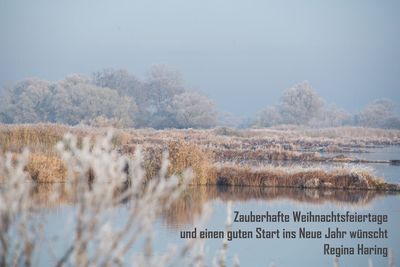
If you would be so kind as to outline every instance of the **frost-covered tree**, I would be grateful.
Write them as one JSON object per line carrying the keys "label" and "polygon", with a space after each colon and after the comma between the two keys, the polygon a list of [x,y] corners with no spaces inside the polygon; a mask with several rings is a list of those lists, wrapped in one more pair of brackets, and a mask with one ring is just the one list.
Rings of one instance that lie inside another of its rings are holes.
{"label": "frost-covered tree", "polygon": [[356,115],[355,122],[356,124],[367,127],[371,127],[396,128],[398,117],[394,114],[395,104],[391,100],[385,99],[379,99],[370,104],[363,109],[360,113]]}
{"label": "frost-covered tree", "polygon": [[109,68],[104,70],[93,73],[92,78],[92,83],[99,87],[108,88],[118,91],[118,95],[132,97],[130,98],[134,99],[138,107],[145,105],[147,98],[146,94],[146,90],[144,90],[142,82],[134,75],[130,73],[124,69],[115,69]]}
{"label": "frost-covered tree", "polygon": [[279,109],[274,106],[270,106],[272,107],[268,107],[261,111],[259,115],[257,120],[256,125],[260,127],[268,127],[282,123],[283,123],[283,119]]}
{"label": "frost-covered tree", "polygon": [[207,128],[214,127],[217,122],[217,114],[214,102],[207,97],[196,92],[187,91],[174,97],[172,106],[174,110],[170,110],[175,114],[176,121],[179,128]]}
{"label": "frost-covered tree", "polygon": [[[140,127],[151,127],[159,129],[163,128],[204,127],[209,127],[216,124],[214,103],[211,105],[209,99],[204,96],[192,92],[188,93],[181,74],[176,70],[163,64],[151,66],[146,78],[143,82],[125,70],[106,69],[99,72],[94,73],[92,77],[92,83],[97,86],[109,88],[116,90],[120,95],[132,97],[135,101],[137,108],[135,119],[135,126]],[[204,114],[203,118],[194,116],[197,112],[196,110],[201,110],[205,106],[213,107]],[[193,114],[180,114],[182,110],[193,112]],[[208,116],[210,120],[206,123],[201,121]],[[193,107],[187,107],[189,102],[193,103]],[[188,116],[191,116],[189,120]]]}
{"label": "frost-covered tree", "polygon": [[50,83],[46,81],[34,78],[32,78],[16,83],[15,85],[5,88],[0,101],[0,121],[6,123],[35,123],[43,121],[46,121],[49,114],[46,106],[44,103],[46,98],[49,96],[50,92],[49,87]]}
{"label": "frost-covered tree", "polygon": [[23,123],[54,122],[65,123],[74,125],[83,121],[87,121],[102,116],[106,118],[120,121],[124,126],[131,126],[133,123],[133,118],[136,108],[134,101],[127,97],[123,97],[118,95],[117,91],[106,88],[101,88],[91,84],[87,77],[78,75],[72,75],[61,81],[53,83],[36,79],[28,79],[11,86],[5,91],[1,100],[0,113],[0,118],[2,122],[9,123]]}
{"label": "frost-covered tree", "polygon": [[[214,106],[203,116],[210,116],[208,123],[201,122],[200,118],[192,118],[191,122],[183,120],[178,123],[178,116],[181,120],[182,116],[177,114],[174,99],[187,91],[182,78],[179,72],[165,65],[154,65],[149,71],[144,81],[137,79],[134,75],[123,69],[106,69],[93,73],[91,78],[80,75],[72,75],[58,82],[50,82],[33,79],[26,80],[11,86],[1,95],[0,104],[0,121],[5,123],[46,122],[57,122],[70,124],[85,123],[106,125],[104,124],[144,127],[151,127],[159,129],[181,127],[208,127],[215,124],[215,118],[210,115],[215,113]],[[191,111],[210,103],[208,99],[197,95],[185,94],[180,97],[185,101],[197,101],[195,106],[191,107]],[[177,105],[181,108],[189,109],[185,106]]]}
{"label": "frost-covered tree", "polygon": [[234,128],[239,127],[239,125],[243,122],[243,118],[229,112],[223,111],[219,111],[217,117],[217,125],[223,127],[227,127]]}
{"label": "frost-covered tree", "polygon": [[383,128],[396,129],[400,129],[400,117],[398,116],[391,116],[386,119],[385,120],[384,125],[383,123]]}
{"label": "frost-covered tree", "polygon": [[127,97],[121,96],[114,90],[107,88],[100,88],[90,83],[85,79],[77,76],[73,76],[51,86],[51,95],[47,100],[52,116],[49,121],[58,122],[62,122],[73,125],[85,121],[101,116],[110,119],[116,119],[122,122],[125,126],[129,126],[133,125],[133,116],[136,110],[135,104],[133,100]]}
{"label": "frost-covered tree", "polygon": [[135,119],[135,125],[139,127],[147,126],[148,122],[146,119],[148,117],[147,112],[147,108],[150,102],[150,96],[148,88],[134,75],[123,69],[113,69],[109,68],[104,70],[93,73],[92,77],[92,81],[96,86],[108,88],[115,90],[122,96],[126,96],[134,99],[136,104],[137,108]]}
{"label": "frost-covered tree", "polygon": [[295,124],[305,125],[309,123],[312,119],[319,117],[323,107],[324,103],[321,97],[319,97],[308,82],[303,82],[303,83],[296,85],[293,87],[286,90],[283,95],[281,99],[280,110],[284,120],[288,123]]}
{"label": "frost-covered tree", "polygon": [[92,77],[92,81],[96,86],[110,88],[116,90],[121,95],[125,96],[129,96],[135,99],[139,99],[142,94],[142,84],[140,80],[135,77],[135,76],[124,69],[115,69],[109,68],[93,73]]}
{"label": "frost-covered tree", "polygon": [[321,111],[321,115],[316,119],[310,122],[313,126],[322,127],[333,127],[342,126],[348,124],[350,124],[352,118],[350,114],[344,110],[340,108],[339,108],[335,105],[330,105],[326,107]]}
{"label": "frost-covered tree", "polygon": [[177,123],[175,119],[175,115],[173,111],[173,101],[175,96],[184,92],[185,92],[185,89],[182,78],[179,72],[165,65],[154,65],[149,71],[144,85],[147,95],[146,107],[142,114],[144,118],[146,126],[149,126],[155,128],[161,128],[176,127]]}

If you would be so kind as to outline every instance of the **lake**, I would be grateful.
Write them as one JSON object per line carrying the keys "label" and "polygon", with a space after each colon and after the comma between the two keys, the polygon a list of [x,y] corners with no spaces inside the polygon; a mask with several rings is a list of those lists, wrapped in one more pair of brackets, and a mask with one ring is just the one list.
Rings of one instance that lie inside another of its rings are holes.
{"label": "lake", "polygon": [[[231,203],[232,211],[241,214],[285,214],[290,216],[290,222],[233,222],[231,231],[253,232],[253,238],[234,239],[228,242],[227,265],[232,265],[233,258],[237,256],[242,266],[333,266],[335,253],[324,255],[325,244],[339,252],[353,247],[356,255],[341,255],[338,259],[341,266],[367,266],[370,260],[374,266],[388,266],[389,257],[382,255],[384,247],[392,251],[395,261],[400,262],[400,194],[371,191],[357,191],[275,188],[197,186],[187,188],[176,202],[158,218],[155,229],[155,252],[162,253],[170,246],[180,246],[187,241],[180,236],[182,231],[192,231],[195,226],[199,234],[200,230],[217,231],[224,230],[228,203]],[[74,225],[73,217],[75,206],[67,201],[63,203],[51,203],[41,211],[46,219],[45,235],[49,237],[62,234],[64,238],[53,240],[52,249],[56,252],[65,250]],[[315,215],[336,214],[383,215],[387,216],[388,221],[381,224],[374,222],[293,222],[292,218],[293,212],[311,213]],[[349,236],[350,232],[358,230],[367,231],[387,231],[387,238],[376,238],[354,239]],[[222,238],[216,239],[205,239],[205,252],[210,263],[223,242]],[[119,205],[111,216],[114,225],[118,225],[129,208],[129,203]],[[299,231],[304,228],[314,232],[320,231],[322,238],[299,238]],[[347,232],[344,238],[323,238],[329,228]],[[256,238],[257,230],[269,232],[280,230],[280,238]],[[206,204],[211,211],[207,222],[203,225],[195,225]],[[400,166],[387,165],[378,166],[390,166],[389,181],[399,182],[398,177]],[[358,243],[367,248],[373,248],[378,255],[358,255]],[[54,261],[45,254],[39,256],[41,266],[54,265]],[[394,155],[378,155],[378,159],[398,159],[399,153],[396,147]],[[296,237],[283,237],[283,230],[287,233],[295,233]],[[356,155],[363,156],[374,158],[374,152]],[[378,168],[387,178],[387,169]],[[141,252],[133,247],[130,255]]]}
{"label": "lake", "polygon": [[[230,264],[236,254],[242,266],[269,266],[273,263],[277,266],[332,266],[334,255],[323,255],[323,245],[327,243],[337,246],[351,247],[361,243],[369,247],[383,247],[393,249],[394,259],[400,259],[400,233],[398,229],[400,222],[400,195],[380,193],[369,191],[329,191],[280,188],[222,187],[191,187],[186,190],[181,198],[168,210],[164,212],[157,222],[156,229],[155,251],[164,252],[169,245],[181,246],[186,241],[180,238],[180,231],[187,230],[193,230],[193,226],[202,210],[205,203],[209,204],[212,210],[207,223],[202,226],[197,226],[197,230],[224,230],[226,219],[227,203],[232,202],[232,210],[244,214],[263,214],[267,211],[272,214],[279,212],[291,215],[294,211],[309,212],[316,214],[343,213],[348,212],[362,214],[379,214],[388,216],[388,222],[380,225],[376,223],[305,223],[292,222],[286,223],[262,222],[234,222],[231,230],[253,231],[257,228],[268,230],[284,229],[288,231],[297,231],[303,227],[315,231],[320,231],[325,234],[328,227],[333,228],[337,227],[344,231],[361,230],[376,230],[380,227],[388,230],[388,239],[372,239],[356,240],[348,238],[340,239],[282,239],[257,238],[249,239],[234,239],[229,242],[227,260]],[[72,219],[75,211],[73,204],[65,204],[45,209],[46,225],[46,235],[50,237],[61,233],[66,237],[54,242],[53,250],[65,250],[68,244],[67,239],[71,235],[74,223]],[[363,256],[355,255],[348,255],[339,257],[340,266],[368,266],[368,260],[372,259],[374,266],[387,266],[388,258],[380,255]],[[210,262],[216,251],[222,244],[223,239],[208,239],[205,243],[205,251]],[[124,204],[117,208],[113,216],[113,223],[117,226],[129,208],[129,204]],[[52,260],[43,256],[41,262],[52,265]]]}

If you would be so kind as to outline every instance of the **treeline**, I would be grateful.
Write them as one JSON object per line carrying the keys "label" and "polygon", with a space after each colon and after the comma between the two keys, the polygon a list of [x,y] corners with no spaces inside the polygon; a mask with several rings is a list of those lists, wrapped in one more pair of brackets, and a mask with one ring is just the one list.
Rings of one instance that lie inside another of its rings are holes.
{"label": "treeline", "polygon": [[142,80],[125,70],[119,69],[107,69],[94,73],[89,77],[78,75],[69,76],[60,81],[52,82],[33,78],[24,80],[3,88],[0,101],[0,123],[33,123],[44,122],[63,123],[73,125],[82,123],[97,126],[133,127],[140,128],[149,127],[157,129],[172,128],[211,128],[217,126],[244,127],[269,127],[279,125],[297,125],[313,127],[331,127],[347,125],[381,128],[400,128],[400,119],[395,110],[395,104],[389,100],[377,100],[367,106],[358,114],[352,115],[344,110],[329,104],[317,94],[308,82],[304,82],[284,91],[278,105],[267,107],[259,113],[257,117],[244,120],[233,116],[228,113],[218,113],[214,102],[204,95],[190,89],[184,82],[179,72],[164,65],[155,65],[148,72],[146,78]]}
{"label": "treeline", "polygon": [[4,123],[28,123],[49,122],[64,123],[72,125],[81,123],[99,125],[111,125],[123,127],[150,127],[158,129],[165,128],[207,128],[214,127],[217,122],[217,114],[214,102],[204,95],[191,90],[185,86],[182,78],[178,72],[164,65],[155,65],[149,71],[146,79],[142,81],[132,74],[124,70],[108,69],[95,73],[90,77],[75,75],[70,76],[60,81],[52,82],[36,79],[27,79],[5,88],[2,93],[0,109],[0,121]]}
{"label": "treeline", "polygon": [[268,127],[285,124],[292,125],[298,125],[314,127],[332,127],[348,125],[377,128],[400,128],[400,119],[395,110],[396,105],[391,101],[387,99],[376,100],[372,103],[366,106],[363,110],[356,114],[352,115],[344,110],[339,108],[332,104],[327,104],[325,100],[318,95],[308,82],[304,82],[286,90],[283,94],[278,105],[274,106],[269,106],[260,112],[256,120],[250,124],[254,127]]}

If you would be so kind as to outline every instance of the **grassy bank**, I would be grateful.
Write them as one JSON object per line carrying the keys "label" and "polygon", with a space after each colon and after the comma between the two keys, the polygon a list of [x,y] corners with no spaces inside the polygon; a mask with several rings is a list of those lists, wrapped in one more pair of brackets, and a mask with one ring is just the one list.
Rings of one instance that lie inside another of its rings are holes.
{"label": "grassy bank", "polygon": [[359,169],[341,169],[324,170],[316,168],[286,167],[262,166],[263,167],[238,166],[231,164],[223,164],[217,167],[215,184],[219,185],[242,186],[280,187],[304,188],[321,189],[349,189],[399,191],[400,187],[397,185],[385,183],[383,179],[375,176],[371,171]]}
{"label": "grassy bank", "polygon": [[[113,146],[119,153],[130,157],[139,146],[144,151],[144,166],[148,180],[155,176],[161,168],[162,154],[168,151],[170,163],[168,174],[181,174],[189,167],[193,169],[195,176],[191,183],[199,185],[213,185],[308,188],[386,190],[399,190],[399,186],[388,184],[371,172],[363,169],[338,168],[330,170],[296,167],[296,163],[308,161],[341,162],[360,162],[360,160],[344,156],[324,157],[318,151],[361,151],[365,148],[384,144],[389,145],[400,145],[400,131],[342,127],[318,130],[302,129],[275,129],[235,130],[223,128],[208,130],[170,130],[134,129],[114,130]],[[54,149],[56,143],[60,141],[67,132],[72,133],[78,137],[79,144],[86,135],[93,141],[97,136],[106,134],[108,129],[83,126],[73,127],[55,124],[35,124],[31,125],[0,125],[0,137],[1,153],[8,151],[19,153],[27,147],[31,152],[26,168],[32,180],[40,183],[65,181],[67,172],[65,166]],[[282,167],[275,167],[269,163],[276,161],[285,161],[292,162],[294,166]],[[247,161],[258,161],[258,167],[246,164]]]}

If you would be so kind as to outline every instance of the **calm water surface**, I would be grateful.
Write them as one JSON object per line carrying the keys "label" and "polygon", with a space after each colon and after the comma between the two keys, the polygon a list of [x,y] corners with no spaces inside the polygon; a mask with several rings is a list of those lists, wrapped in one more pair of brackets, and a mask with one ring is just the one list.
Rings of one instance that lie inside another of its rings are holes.
{"label": "calm water surface", "polygon": [[[369,148],[367,153],[345,153],[343,154],[358,159],[373,160],[400,160],[400,146],[389,146],[387,147]],[[377,163],[368,163],[364,164],[352,164],[352,166],[359,167],[368,167],[373,169],[376,174],[384,178],[387,182],[396,183],[400,183],[400,165],[396,165]],[[327,152],[326,155],[330,155]]]}
{"label": "calm water surface", "polygon": [[[332,266],[334,255],[323,255],[323,243],[329,243],[334,246],[356,247],[358,243],[362,243],[366,246],[374,246],[392,248],[395,259],[400,259],[400,199],[399,195],[389,194],[382,194],[370,191],[331,191],[288,189],[256,188],[189,187],[181,199],[168,210],[164,212],[157,222],[155,231],[156,239],[155,246],[157,252],[165,252],[168,246],[181,246],[186,241],[180,238],[180,230],[192,230],[205,203],[210,204],[212,209],[211,215],[205,225],[196,227],[211,230],[223,230],[226,222],[226,210],[228,201],[232,201],[232,210],[245,214],[252,212],[256,214],[262,214],[268,211],[272,213],[282,212],[289,215],[294,211],[311,212],[318,214],[325,214],[333,211],[343,213],[347,211],[363,214],[387,214],[390,222],[380,225],[373,223],[260,223],[233,223],[233,230],[245,230],[254,231],[257,226],[267,230],[285,229],[296,231],[301,227],[305,227],[311,230],[320,230],[324,233],[328,227],[334,228],[338,227],[345,231],[361,229],[376,230],[380,227],[389,230],[389,239],[356,240],[347,238],[333,240],[317,239],[237,239],[229,242],[228,262],[232,262],[234,255],[238,256],[242,266],[269,266],[273,263],[277,266]],[[53,243],[52,250],[57,251],[65,251],[68,245],[68,240],[71,235],[74,223],[72,218],[75,211],[73,204],[64,204],[58,207],[46,209],[45,215],[47,221],[46,236],[59,235],[62,230],[64,238]],[[368,260],[372,259],[374,266],[387,266],[388,258],[380,255],[363,256],[353,255],[339,257],[340,266],[368,266]],[[206,244],[206,254],[210,262],[216,251],[222,244],[223,239],[207,239]],[[113,225],[118,225],[123,219],[130,204],[124,204],[117,208],[113,216]],[[45,265],[53,265],[52,260],[43,255],[41,262]],[[141,252],[133,249],[134,253]]]}
{"label": "calm water surface", "polygon": [[[201,187],[189,187],[178,201],[158,219],[155,231],[156,239],[155,246],[157,252],[164,252],[168,246],[180,246],[186,241],[180,238],[180,230],[192,230],[205,204],[209,205],[212,211],[208,221],[199,229],[218,230],[223,230],[225,226],[227,203],[231,201],[233,210],[245,214],[252,212],[256,214],[263,214],[267,211],[271,213],[280,212],[291,215],[293,211],[312,212],[316,214],[326,214],[333,211],[343,213],[347,211],[363,214],[371,213],[388,215],[389,221],[381,225],[374,223],[268,223],[263,222],[247,223],[233,223],[232,230],[246,230],[253,231],[258,227],[268,230],[283,229],[297,231],[301,227],[305,227],[311,230],[321,230],[324,234],[327,228],[339,228],[345,231],[361,229],[366,230],[376,230],[380,227],[389,231],[388,239],[302,239],[237,239],[229,242],[229,248],[227,256],[228,263],[232,263],[233,258],[236,254],[242,266],[303,266],[333,266],[334,255],[323,255],[323,244],[328,243],[333,246],[356,247],[359,242],[371,248],[375,246],[389,248],[393,251],[395,262],[400,263],[400,194],[364,191],[307,190],[278,188],[267,188]],[[63,233],[64,239],[54,240],[51,248],[56,252],[63,251],[67,248],[74,224],[73,217],[75,210],[74,204],[64,203],[43,209],[43,213],[47,220],[46,235],[50,236]],[[346,255],[339,258],[340,266],[367,266],[370,258],[375,266],[388,266],[388,258],[381,255],[370,255],[366,256],[352,255]],[[399,182],[400,166],[372,164],[377,172],[382,172],[386,179],[392,182]],[[353,155],[370,159],[400,159],[400,151],[398,147],[393,150],[376,151],[371,153]],[[223,239],[208,239],[205,244],[205,252],[210,263],[217,249],[221,247]],[[117,208],[112,216],[114,225],[120,224],[130,204],[124,204]],[[54,265],[53,261],[43,254],[40,258],[41,266]],[[141,253],[134,248],[131,253]]]}

